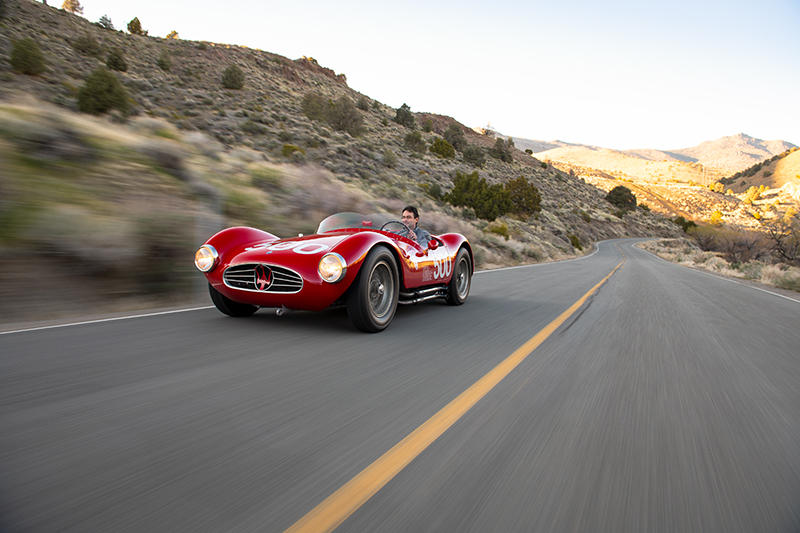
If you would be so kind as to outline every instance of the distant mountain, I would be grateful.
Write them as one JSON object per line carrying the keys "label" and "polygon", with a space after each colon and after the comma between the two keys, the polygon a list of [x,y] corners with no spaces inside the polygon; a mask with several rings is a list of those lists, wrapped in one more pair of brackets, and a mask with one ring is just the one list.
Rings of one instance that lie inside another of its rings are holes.
{"label": "distant mountain", "polygon": [[571,146],[584,146],[582,145],[578,145],[557,140],[551,141],[538,141],[515,137],[511,137],[516,147],[520,150],[524,151],[528,149],[535,153],[562,147]]}
{"label": "distant mountain", "polygon": [[742,133],[736,135],[723,137],[716,140],[704,142],[694,147],[671,151],[674,153],[690,157],[704,165],[733,173],[747,168],[766,159],[784,152],[796,146],[791,143],[781,140],[764,141]]}
{"label": "distant mountain", "polygon": [[728,176],[795,147],[792,143],[780,140],[766,141],[742,133],[705,142],[693,147],[670,150],[646,149],[617,150],[593,146],[555,141],[547,142],[513,137],[516,146],[521,149],[530,148],[537,159],[547,160],[594,169],[622,177],[646,179],[650,178],[700,181]]}

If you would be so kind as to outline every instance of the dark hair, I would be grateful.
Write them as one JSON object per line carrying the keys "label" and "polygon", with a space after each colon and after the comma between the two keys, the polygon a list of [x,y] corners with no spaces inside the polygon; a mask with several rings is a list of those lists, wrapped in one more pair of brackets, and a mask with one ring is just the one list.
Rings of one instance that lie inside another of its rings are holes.
{"label": "dark hair", "polygon": [[418,209],[414,206],[409,205],[409,206],[404,207],[402,211],[404,212],[407,211],[411,212],[414,216],[415,219],[418,219],[419,217]]}

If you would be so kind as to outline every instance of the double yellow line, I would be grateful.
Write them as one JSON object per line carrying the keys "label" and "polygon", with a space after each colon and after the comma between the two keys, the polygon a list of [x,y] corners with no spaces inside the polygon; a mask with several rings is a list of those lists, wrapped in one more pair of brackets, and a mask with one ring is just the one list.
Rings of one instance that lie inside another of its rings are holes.
{"label": "double yellow line", "polygon": [[566,310],[494,368],[362,471],[324,500],[289,528],[288,532],[307,532],[332,531],[348,518],[458,420],[548,338],[553,332],[576,312],[624,263],[624,258],[613,270]]}

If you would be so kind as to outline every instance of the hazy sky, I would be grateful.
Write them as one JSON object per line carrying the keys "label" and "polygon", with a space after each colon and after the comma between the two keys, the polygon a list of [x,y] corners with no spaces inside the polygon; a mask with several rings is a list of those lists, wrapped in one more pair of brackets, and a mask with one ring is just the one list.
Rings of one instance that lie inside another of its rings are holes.
{"label": "hazy sky", "polygon": [[305,55],[347,77],[350,87],[393,107],[408,103],[413,110],[448,114],[468,126],[491,126],[505,134],[541,140],[555,139],[616,148],[680,148],[740,132],[764,139],[783,139],[800,145],[800,0],[627,2],[617,1],[460,1],[384,3],[352,0],[281,2],[246,0],[233,2],[85,0],[84,16],[93,22],[106,13],[120,30],[136,15],[150,35],[163,36],[175,29],[181,38],[244,45],[295,58]]}

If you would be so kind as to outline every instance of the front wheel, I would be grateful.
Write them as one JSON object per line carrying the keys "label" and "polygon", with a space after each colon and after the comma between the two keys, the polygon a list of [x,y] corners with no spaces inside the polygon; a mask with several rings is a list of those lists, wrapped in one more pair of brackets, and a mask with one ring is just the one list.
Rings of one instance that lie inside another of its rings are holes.
{"label": "front wheel", "polygon": [[226,297],[215,289],[209,283],[209,290],[212,301],[219,311],[231,317],[245,317],[253,315],[258,310],[258,306],[257,306],[235,302]]}
{"label": "front wheel", "polygon": [[394,317],[398,303],[399,293],[399,278],[397,265],[391,252],[385,248],[379,247],[371,250],[364,261],[347,301],[348,315],[355,326],[359,329],[366,332],[377,332],[386,328]]}
{"label": "front wheel", "polygon": [[453,275],[448,285],[447,297],[446,298],[448,304],[453,305],[462,305],[466,300],[470,292],[472,269],[470,255],[466,249],[462,247],[458,253],[454,264]]}

